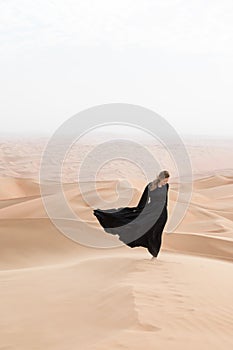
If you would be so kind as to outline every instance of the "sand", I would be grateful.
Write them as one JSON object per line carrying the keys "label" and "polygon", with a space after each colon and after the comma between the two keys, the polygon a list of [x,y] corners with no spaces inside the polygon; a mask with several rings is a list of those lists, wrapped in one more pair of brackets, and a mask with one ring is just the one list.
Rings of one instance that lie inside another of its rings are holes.
{"label": "sand", "polygon": [[[71,152],[64,166],[63,187],[66,201],[78,217],[77,221],[63,219],[66,226],[76,233],[76,241],[62,234],[49,218],[41,198],[39,178],[40,158],[46,142],[42,140],[3,140],[0,145],[0,284],[0,308],[1,312],[0,349],[28,350],[125,349],[193,349],[230,350],[233,346],[233,307],[232,303],[233,287],[233,171],[229,162],[232,157],[232,147],[222,142],[205,144],[186,142],[192,163],[193,179],[193,191],[188,209],[182,221],[172,233],[168,233],[165,226],[161,250],[157,259],[152,259],[147,250],[141,247],[133,248],[120,244],[118,239],[105,233],[92,213],[92,207],[84,200],[76,179],[76,171],[93,145],[79,145],[78,150]],[[100,199],[96,200],[92,187],[85,194],[94,207],[101,207],[102,200],[117,200],[117,189],[121,191],[123,201],[128,195],[128,183],[132,184],[133,191],[130,205],[136,205],[146,183],[142,176],[141,170],[122,159],[105,165],[98,174],[96,182]],[[169,217],[171,217],[177,200],[179,182],[174,171],[171,176],[168,206]],[[149,149],[155,156],[164,160],[161,168],[174,169],[168,157],[162,157],[163,150],[152,144]],[[51,192],[48,196],[50,204],[59,209],[59,196]],[[88,177],[82,180],[88,186],[92,182]],[[112,248],[105,248],[106,241],[112,243]]]}

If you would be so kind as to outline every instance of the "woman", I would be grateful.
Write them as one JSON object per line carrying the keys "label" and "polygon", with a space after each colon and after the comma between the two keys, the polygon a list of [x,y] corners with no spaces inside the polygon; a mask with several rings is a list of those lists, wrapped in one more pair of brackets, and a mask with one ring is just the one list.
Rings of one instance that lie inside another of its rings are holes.
{"label": "woman", "polygon": [[163,230],[168,218],[167,207],[167,194],[169,187],[168,181],[170,175],[167,170],[162,170],[155,180],[151,182],[146,186],[138,204],[136,207],[127,207],[123,208],[102,210],[96,209],[93,211],[98,220],[106,232],[119,235],[119,239],[131,248],[141,246],[147,248],[151,255],[156,258],[160,250]]}

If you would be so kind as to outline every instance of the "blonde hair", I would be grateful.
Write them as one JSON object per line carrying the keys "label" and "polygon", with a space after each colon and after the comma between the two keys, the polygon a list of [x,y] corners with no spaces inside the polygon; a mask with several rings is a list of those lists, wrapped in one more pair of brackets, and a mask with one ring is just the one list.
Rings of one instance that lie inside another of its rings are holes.
{"label": "blonde hair", "polygon": [[165,178],[168,178],[170,175],[168,171],[164,170],[163,171],[162,170],[154,181],[152,181],[151,186],[156,187],[157,187],[158,183]]}

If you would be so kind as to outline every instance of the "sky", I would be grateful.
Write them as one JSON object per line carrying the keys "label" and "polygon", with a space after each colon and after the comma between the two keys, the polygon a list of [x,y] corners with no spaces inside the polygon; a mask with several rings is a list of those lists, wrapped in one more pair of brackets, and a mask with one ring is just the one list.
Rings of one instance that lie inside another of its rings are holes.
{"label": "sky", "polygon": [[0,94],[1,98],[0,109],[1,126],[0,135],[38,135],[42,134],[51,135],[69,118],[79,112],[96,105],[111,103],[130,103],[151,109],[167,120],[180,135],[203,135],[229,137],[233,137],[233,65],[233,0],[95,0],[53,0],[0,0]]}

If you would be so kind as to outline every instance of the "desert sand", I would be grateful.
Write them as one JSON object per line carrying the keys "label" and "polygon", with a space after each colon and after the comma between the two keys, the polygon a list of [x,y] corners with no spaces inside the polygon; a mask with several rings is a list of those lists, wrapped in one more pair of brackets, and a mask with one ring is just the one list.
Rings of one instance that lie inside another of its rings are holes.
{"label": "desert sand", "polygon": [[[49,218],[41,199],[39,176],[40,160],[45,144],[45,139],[29,140],[2,140],[0,147],[0,247],[1,251],[0,270],[0,308],[1,312],[0,349],[23,350],[81,350],[140,349],[194,349],[229,350],[233,348],[233,306],[232,302],[233,288],[233,187],[232,144],[219,141],[187,142],[187,148],[192,162],[193,180],[193,190],[188,209],[181,223],[172,233],[168,233],[165,226],[161,250],[157,259],[151,260],[151,255],[143,247],[133,248],[119,244],[118,238],[105,233],[92,213],[93,208],[84,201],[76,177],[78,168],[85,156],[95,145],[83,144],[69,154],[63,169],[63,188],[66,201],[78,217],[76,221],[67,220],[66,225],[75,225],[76,241],[62,234]],[[99,195],[106,201],[117,197],[116,188],[121,185],[121,193],[127,198],[127,183],[132,183],[133,195],[129,205],[136,205],[146,184],[140,169],[124,160],[119,160],[104,165],[98,174],[96,183]],[[171,175],[168,202],[168,211],[171,218],[179,189],[179,180],[170,159],[158,145],[150,145],[150,151],[161,163],[161,168],[170,170]],[[101,199],[96,203],[92,188],[87,194],[94,207],[101,207]],[[50,202],[54,207],[59,206],[58,197],[53,193],[48,195]],[[112,248],[103,247],[107,239],[111,241]],[[88,175],[83,181],[88,186]]]}

